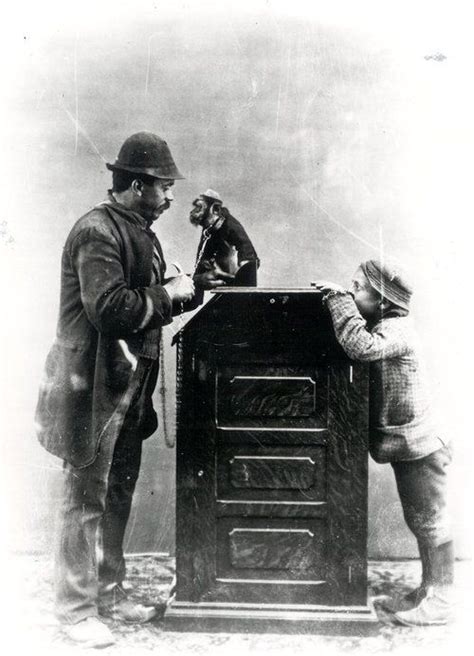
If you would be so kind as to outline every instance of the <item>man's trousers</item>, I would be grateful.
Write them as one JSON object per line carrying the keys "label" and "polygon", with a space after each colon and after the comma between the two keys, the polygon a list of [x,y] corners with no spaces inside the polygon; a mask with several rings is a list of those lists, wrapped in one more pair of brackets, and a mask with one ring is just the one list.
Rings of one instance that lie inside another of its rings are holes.
{"label": "man's trousers", "polygon": [[[151,397],[157,380],[158,361],[144,359],[139,361],[131,382],[132,389],[131,402],[119,434],[101,441],[99,452],[93,463],[87,467],[78,469],[68,464],[64,465],[64,496],[59,519],[59,538],[57,547],[55,568],[56,610],[60,621],[73,624],[98,613],[98,603],[101,592],[115,583],[121,583],[125,575],[125,564],[123,552],[123,540],[140,466],[143,439],[156,429],[156,415],[152,407]],[[102,534],[102,557],[99,564],[97,556],[98,536]]]}

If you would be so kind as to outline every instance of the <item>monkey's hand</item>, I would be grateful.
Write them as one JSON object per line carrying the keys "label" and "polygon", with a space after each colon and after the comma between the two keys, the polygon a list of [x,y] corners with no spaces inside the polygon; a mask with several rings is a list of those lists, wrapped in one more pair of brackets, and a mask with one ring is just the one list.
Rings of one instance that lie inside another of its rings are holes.
{"label": "monkey's hand", "polygon": [[196,287],[206,290],[208,290],[223,286],[235,279],[235,275],[228,273],[223,270],[215,263],[213,263],[212,269],[206,271],[202,273],[195,274],[193,279]]}
{"label": "monkey's hand", "polygon": [[206,271],[212,271],[214,267],[215,263],[215,259],[203,259],[202,261],[201,259],[198,269],[199,273]]}

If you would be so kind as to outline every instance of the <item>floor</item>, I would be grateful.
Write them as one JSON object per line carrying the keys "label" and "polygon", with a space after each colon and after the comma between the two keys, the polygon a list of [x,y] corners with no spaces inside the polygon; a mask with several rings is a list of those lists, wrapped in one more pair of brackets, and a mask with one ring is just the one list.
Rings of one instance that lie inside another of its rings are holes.
{"label": "floor", "polygon": [[[456,587],[457,609],[456,621],[451,626],[409,628],[394,624],[390,615],[380,607],[379,602],[383,597],[406,592],[416,586],[421,566],[417,560],[391,562],[369,562],[369,594],[375,606],[379,620],[379,627],[376,636],[361,638],[321,636],[231,633],[178,633],[165,631],[159,620],[146,625],[126,625],[108,622],[117,639],[116,645],[95,653],[117,656],[155,652],[161,656],[174,655],[224,655],[271,654],[277,656],[292,656],[345,654],[364,655],[381,653],[408,654],[446,654],[456,649],[456,656],[462,653],[472,653],[469,625],[474,619],[466,603],[471,592],[472,568],[470,561],[456,562]],[[50,557],[43,555],[16,555],[8,560],[7,585],[16,591],[7,601],[6,608],[2,615],[5,625],[3,645],[10,639],[12,649],[3,653],[23,653],[22,648],[28,648],[30,654],[70,654],[86,651],[67,643],[54,617],[52,605],[52,563]],[[135,589],[134,596],[139,600],[153,603],[164,609],[174,571],[174,561],[171,557],[146,555],[128,557],[128,579]]]}

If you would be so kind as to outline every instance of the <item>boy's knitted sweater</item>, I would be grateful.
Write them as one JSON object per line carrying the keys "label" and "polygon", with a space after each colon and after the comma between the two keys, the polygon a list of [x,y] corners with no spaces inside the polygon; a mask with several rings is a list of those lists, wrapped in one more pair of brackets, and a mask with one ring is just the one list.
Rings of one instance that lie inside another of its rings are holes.
{"label": "boy's knitted sweater", "polygon": [[351,293],[329,293],[326,303],[331,315],[337,339],[348,356],[354,360],[370,362],[370,403],[369,440],[371,456],[379,463],[403,460],[413,460],[426,456],[442,447],[444,443],[438,435],[432,421],[427,387],[422,364],[420,360],[418,340],[410,319],[405,316],[386,316],[369,330],[364,319],[359,312]]}

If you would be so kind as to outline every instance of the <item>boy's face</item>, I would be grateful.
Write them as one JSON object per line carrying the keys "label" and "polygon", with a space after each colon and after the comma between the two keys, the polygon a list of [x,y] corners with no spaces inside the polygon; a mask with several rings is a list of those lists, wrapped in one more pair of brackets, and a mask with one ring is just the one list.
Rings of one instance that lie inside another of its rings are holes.
{"label": "boy's face", "polygon": [[353,293],[355,303],[361,315],[366,319],[372,319],[377,317],[380,315],[382,300],[379,294],[372,288],[360,266],[356,271],[352,279],[351,292]]}

